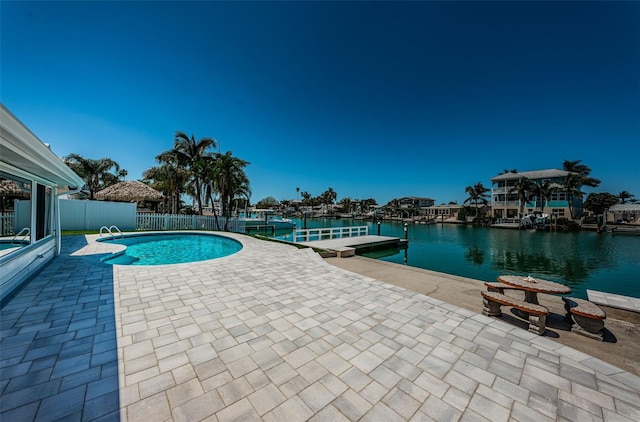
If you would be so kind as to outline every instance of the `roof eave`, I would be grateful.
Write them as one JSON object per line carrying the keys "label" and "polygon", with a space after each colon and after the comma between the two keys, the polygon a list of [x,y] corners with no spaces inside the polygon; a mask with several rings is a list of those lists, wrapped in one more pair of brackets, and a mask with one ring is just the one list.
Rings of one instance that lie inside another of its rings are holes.
{"label": "roof eave", "polygon": [[7,170],[18,169],[30,176],[57,188],[58,193],[71,193],[79,191],[84,184],[83,180],[74,172],[57,156],[18,119],[2,104],[0,104],[0,129],[2,154],[0,154],[0,165]]}

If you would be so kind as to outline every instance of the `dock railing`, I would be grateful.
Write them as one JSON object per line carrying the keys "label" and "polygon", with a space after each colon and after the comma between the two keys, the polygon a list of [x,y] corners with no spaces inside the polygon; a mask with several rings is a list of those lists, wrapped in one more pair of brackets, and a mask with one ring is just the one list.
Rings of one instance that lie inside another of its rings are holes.
{"label": "dock railing", "polygon": [[368,226],[352,226],[348,227],[317,228],[309,229],[296,229],[294,232],[294,236],[293,243],[304,242],[351,237],[364,236],[368,235]]}

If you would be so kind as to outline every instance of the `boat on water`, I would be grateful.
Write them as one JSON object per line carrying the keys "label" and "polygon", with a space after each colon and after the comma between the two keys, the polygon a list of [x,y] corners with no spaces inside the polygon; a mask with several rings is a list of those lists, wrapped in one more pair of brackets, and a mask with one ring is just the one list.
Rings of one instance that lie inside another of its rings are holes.
{"label": "boat on water", "polygon": [[538,228],[545,227],[549,222],[549,214],[543,213],[540,211],[534,211],[533,213],[523,216],[520,221],[520,227],[525,228]]}
{"label": "boat on water", "polygon": [[245,231],[261,229],[286,230],[295,228],[296,224],[293,220],[276,216],[274,211],[269,209],[255,209],[248,213],[240,217],[240,222],[245,224]]}

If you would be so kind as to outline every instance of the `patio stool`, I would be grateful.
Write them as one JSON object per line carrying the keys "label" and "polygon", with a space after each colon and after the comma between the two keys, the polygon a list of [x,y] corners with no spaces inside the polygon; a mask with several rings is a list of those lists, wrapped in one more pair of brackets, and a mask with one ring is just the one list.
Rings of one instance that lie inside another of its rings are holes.
{"label": "patio stool", "polygon": [[496,292],[486,291],[482,291],[484,309],[482,313],[486,316],[499,316],[502,314],[501,309],[501,305],[509,306],[520,310],[528,314],[529,324],[529,331],[542,335],[546,329],[546,318],[549,313],[548,308],[531,303]]}
{"label": "patio stool", "polygon": [[597,305],[587,300],[569,297],[564,297],[561,299],[565,302],[566,318],[572,321],[572,330],[578,333],[595,339],[604,340],[604,319],[606,319],[606,313]]}

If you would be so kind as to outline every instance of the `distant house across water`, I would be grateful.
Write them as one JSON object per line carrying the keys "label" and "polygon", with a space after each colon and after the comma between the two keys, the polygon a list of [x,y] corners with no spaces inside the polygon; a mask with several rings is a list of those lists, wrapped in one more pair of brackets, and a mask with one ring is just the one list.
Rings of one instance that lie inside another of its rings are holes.
{"label": "distant house across water", "polygon": [[396,200],[401,210],[412,210],[412,215],[426,215],[426,210],[430,207],[434,205],[435,201],[434,199],[423,197],[407,196],[409,197],[403,197]]}
{"label": "distant house across water", "polygon": [[[497,176],[490,179],[492,183],[491,194],[491,205],[494,217],[501,218],[519,218],[522,209],[520,200],[516,188],[519,181],[527,179],[537,186],[542,186],[548,181],[553,191],[548,198],[544,198],[532,191],[528,191],[528,196],[523,209],[524,214],[529,214],[536,210],[541,210],[544,205],[544,212],[559,218],[571,218],[569,203],[570,198],[563,186],[571,172],[557,169],[517,172],[508,172]],[[572,206],[574,214],[579,215],[582,210],[582,199],[578,196],[574,196]]]}

